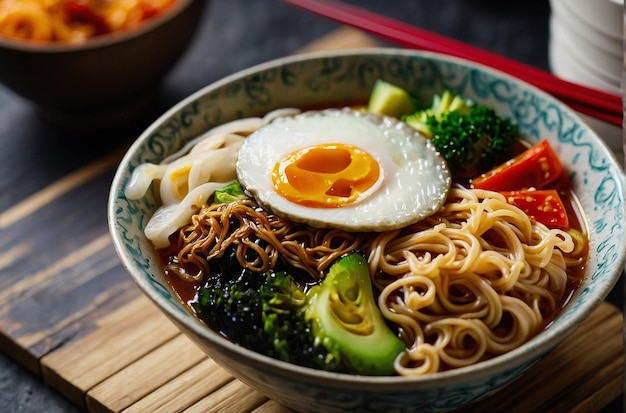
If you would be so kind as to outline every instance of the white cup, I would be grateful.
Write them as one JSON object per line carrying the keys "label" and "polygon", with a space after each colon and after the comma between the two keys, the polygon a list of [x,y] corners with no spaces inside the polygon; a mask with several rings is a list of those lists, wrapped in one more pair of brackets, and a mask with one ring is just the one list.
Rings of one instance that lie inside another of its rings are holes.
{"label": "white cup", "polygon": [[[626,69],[626,63],[624,55],[623,36],[625,21],[623,0],[550,0],[551,9],[550,24],[550,38],[548,48],[550,68],[554,74],[563,79],[622,96],[623,73]],[[624,128],[583,115],[583,119],[607,144],[619,159],[623,159],[626,152],[626,139],[622,132]]]}

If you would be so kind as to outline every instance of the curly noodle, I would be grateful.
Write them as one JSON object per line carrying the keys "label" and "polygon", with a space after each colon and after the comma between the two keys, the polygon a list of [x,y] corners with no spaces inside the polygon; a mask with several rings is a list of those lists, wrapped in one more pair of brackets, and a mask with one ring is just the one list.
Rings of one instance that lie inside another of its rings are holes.
{"label": "curly noodle", "polygon": [[177,259],[183,265],[190,263],[208,272],[208,259],[222,256],[230,245],[236,246],[236,257],[242,267],[257,272],[267,272],[275,266],[279,256],[292,266],[304,270],[316,279],[322,278],[324,272],[333,261],[348,252],[363,249],[367,236],[334,229],[316,229],[300,225],[266,212],[258,206],[254,200],[248,199],[224,204],[205,205],[192,219],[192,223],[180,229]]}
{"label": "curly noodle", "polygon": [[241,266],[257,272],[265,272],[273,268],[279,258],[319,279],[334,260],[350,251],[360,251],[367,256],[373,283],[379,292],[379,306],[385,318],[399,327],[408,348],[396,359],[395,370],[402,375],[419,375],[471,364],[492,355],[504,353],[526,342],[548,323],[563,304],[571,276],[583,265],[585,250],[576,247],[579,242],[563,231],[549,228],[532,220],[519,209],[507,203],[502,194],[454,186],[442,209],[430,217],[403,229],[376,233],[355,233],[332,229],[318,229],[295,223],[267,212],[250,199],[224,204],[205,206],[194,216],[191,224],[181,229],[178,238],[178,261],[183,265],[190,263],[208,272],[207,260],[222,256],[229,247],[236,246],[236,256]]}

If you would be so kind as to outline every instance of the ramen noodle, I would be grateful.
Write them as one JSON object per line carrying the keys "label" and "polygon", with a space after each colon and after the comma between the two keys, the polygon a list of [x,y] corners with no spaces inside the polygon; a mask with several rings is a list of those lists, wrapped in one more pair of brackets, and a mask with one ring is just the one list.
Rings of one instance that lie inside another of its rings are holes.
{"label": "ramen noodle", "polygon": [[81,43],[91,38],[114,32],[125,31],[136,28],[146,20],[168,9],[177,0],[0,0],[0,34],[9,38],[34,42],[50,42]]}

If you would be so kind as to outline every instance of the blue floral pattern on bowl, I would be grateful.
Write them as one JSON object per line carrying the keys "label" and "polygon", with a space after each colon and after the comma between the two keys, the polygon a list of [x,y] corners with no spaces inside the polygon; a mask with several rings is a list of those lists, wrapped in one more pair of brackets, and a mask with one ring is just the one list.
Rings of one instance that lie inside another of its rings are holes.
{"label": "blue floral pattern on bowl", "polygon": [[[483,398],[513,381],[573,332],[579,323],[593,311],[615,284],[621,273],[625,260],[624,217],[624,176],[621,168],[603,142],[567,107],[541,91],[508,76],[476,64],[435,54],[393,49],[374,49],[291,57],[271,62],[234,74],[199,91],[172,108],[143,133],[129,150],[120,165],[111,188],[108,214],[114,244],[123,264],[142,290],[193,340],[209,355],[239,378],[274,399],[300,411],[443,411]],[[529,141],[535,142],[548,137],[568,169],[574,190],[586,215],[591,241],[587,275],[579,291],[547,330],[517,350],[481,364],[428,377],[411,378],[391,377],[361,377],[313,371],[269,359],[231,344],[200,324],[171,293],[165,281],[152,246],[143,234],[143,228],[158,204],[158,195],[154,190],[140,201],[127,200],[123,192],[135,167],[143,162],[158,162],[197,135],[218,124],[241,117],[261,115],[273,109],[291,106],[303,108],[341,105],[366,102],[374,80],[382,78],[407,89],[419,99],[430,101],[432,95],[448,89],[485,104],[493,105],[500,114],[513,118]]]}

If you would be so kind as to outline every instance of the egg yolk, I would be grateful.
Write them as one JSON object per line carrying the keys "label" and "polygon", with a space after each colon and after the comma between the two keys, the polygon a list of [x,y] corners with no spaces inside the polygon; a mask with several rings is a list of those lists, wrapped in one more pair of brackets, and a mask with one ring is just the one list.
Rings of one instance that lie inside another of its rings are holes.
{"label": "egg yolk", "polygon": [[361,199],[366,191],[373,189],[378,182],[381,175],[381,169],[378,163],[370,154],[355,146],[338,143],[330,143],[304,148],[287,155],[275,165],[272,174],[273,186],[277,193],[291,201],[305,206],[321,208],[334,208],[349,204]]}

